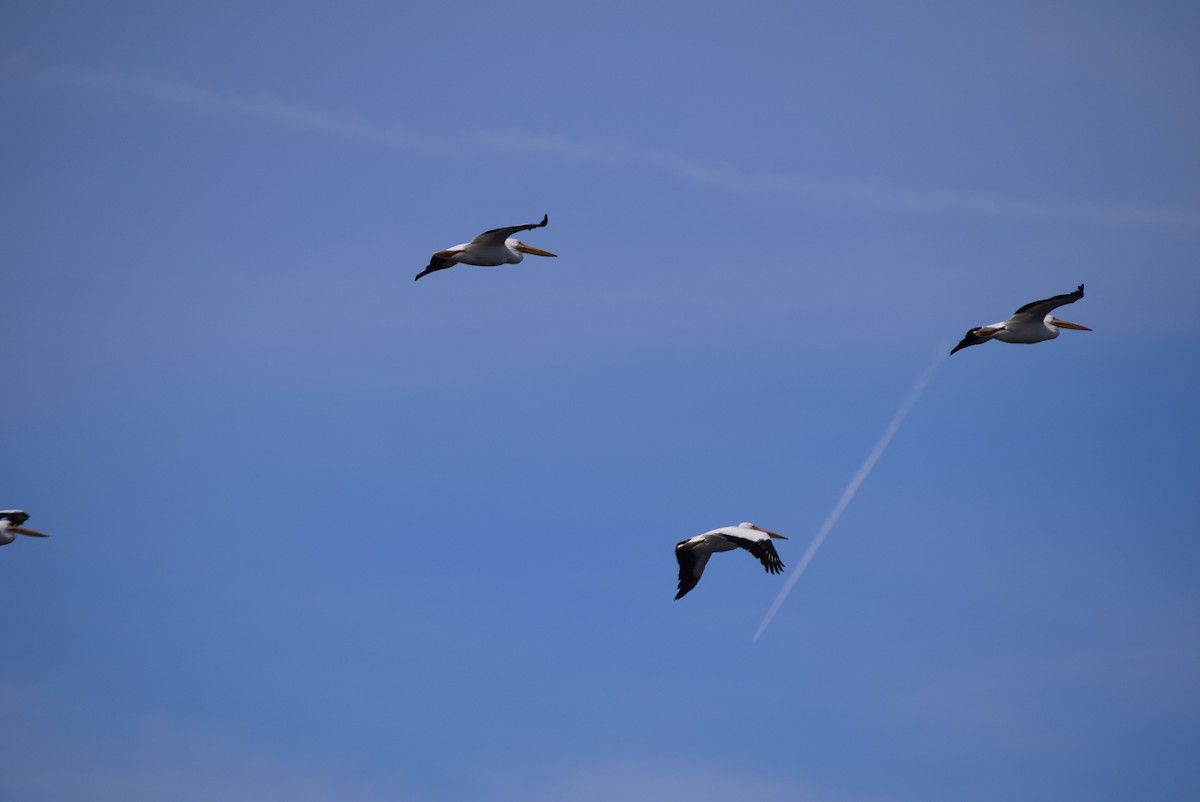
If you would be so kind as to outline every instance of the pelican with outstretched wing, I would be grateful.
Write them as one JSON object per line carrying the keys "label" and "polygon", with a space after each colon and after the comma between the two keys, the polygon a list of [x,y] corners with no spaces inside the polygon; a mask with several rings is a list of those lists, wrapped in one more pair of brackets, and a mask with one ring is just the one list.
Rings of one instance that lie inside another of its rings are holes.
{"label": "pelican with outstretched wing", "polygon": [[676,600],[683,597],[698,584],[708,560],[713,553],[742,548],[758,559],[768,573],[781,573],[784,567],[772,543],[771,538],[788,539],[784,536],[761,528],[752,523],[744,522],[736,526],[728,526],[712,530],[679,542],[674,549],[679,566],[679,582]]}
{"label": "pelican with outstretched wing", "polygon": [[547,257],[556,257],[554,253],[528,245],[512,237],[518,232],[548,226],[548,214],[540,223],[499,228],[487,231],[475,237],[468,243],[460,244],[434,253],[428,266],[420,273],[415,276],[415,281],[435,271],[447,269],[459,263],[477,266],[495,266],[520,263],[526,254]]}
{"label": "pelican with outstretched wing", "polygon": [[1084,297],[1084,285],[1080,284],[1076,291],[1029,303],[1021,307],[1008,320],[970,329],[961,341],[952,349],[951,354],[967,347],[984,343],[992,339],[1010,343],[1029,344],[1058,338],[1060,328],[1091,331],[1088,327],[1060,319],[1049,313],[1061,306],[1072,303]]}

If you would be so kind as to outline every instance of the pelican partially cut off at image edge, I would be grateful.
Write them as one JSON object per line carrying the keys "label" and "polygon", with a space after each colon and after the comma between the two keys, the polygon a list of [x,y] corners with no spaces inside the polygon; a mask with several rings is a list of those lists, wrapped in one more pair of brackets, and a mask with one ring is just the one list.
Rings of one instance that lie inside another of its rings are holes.
{"label": "pelican partially cut off at image edge", "polygon": [[547,257],[557,257],[554,253],[528,245],[511,236],[518,232],[548,226],[548,215],[539,223],[493,229],[480,234],[467,243],[460,244],[434,253],[428,266],[420,273],[415,276],[414,281],[436,271],[447,269],[461,263],[476,266],[495,266],[520,263],[526,254]]}
{"label": "pelican partially cut off at image edge", "polygon": [[767,572],[777,574],[782,572],[784,566],[771,542],[771,538],[788,539],[784,536],[759,527],[752,523],[744,522],[738,525],[718,528],[679,542],[674,549],[679,566],[679,582],[676,600],[683,597],[698,584],[708,560],[713,553],[742,548],[749,552],[759,560]]}
{"label": "pelican partially cut off at image edge", "polygon": [[19,534],[34,537],[45,538],[49,536],[36,530],[26,528],[22,526],[30,516],[22,510],[0,510],[0,546],[8,545],[15,540],[15,535]]}

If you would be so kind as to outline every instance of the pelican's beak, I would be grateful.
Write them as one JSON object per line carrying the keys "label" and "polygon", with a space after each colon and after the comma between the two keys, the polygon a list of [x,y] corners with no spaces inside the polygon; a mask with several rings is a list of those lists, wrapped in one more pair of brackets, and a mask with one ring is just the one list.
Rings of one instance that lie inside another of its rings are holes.
{"label": "pelican's beak", "polygon": [[47,538],[48,535],[35,530],[14,526],[9,528],[10,531],[28,536]]}
{"label": "pelican's beak", "polygon": [[771,538],[784,539],[788,539],[787,537],[769,530],[764,529],[760,527],[754,527],[765,533]]}
{"label": "pelican's beak", "polygon": [[1091,331],[1093,330],[1088,327],[1059,319],[1056,319],[1054,325],[1059,328],[1064,328],[1076,330]]}
{"label": "pelican's beak", "polygon": [[517,250],[527,254],[545,257],[555,257],[558,255],[529,245],[522,244],[517,246]]}

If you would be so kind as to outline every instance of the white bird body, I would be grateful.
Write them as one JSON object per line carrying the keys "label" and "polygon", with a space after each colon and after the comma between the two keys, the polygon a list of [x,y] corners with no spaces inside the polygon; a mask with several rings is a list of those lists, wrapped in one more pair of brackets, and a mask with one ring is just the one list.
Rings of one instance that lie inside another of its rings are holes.
{"label": "white bird body", "polygon": [[674,548],[679,566],[679,585],[676,600],[682,597],[697,585],[712,553],[729,551],[740,548],[747,550],[759,560],[768,573],[780,573],[784,566],[771,542],[771,538],[788,539],[784,536],[761,528],[751,523],[745,522],[738,525],[718,528],[679,542]]}
{"label": "white bird body", "polygon": [[442,252],[448,254],[445,258],[451,258],[457,263],[464,263],[476,266],[497,266],[507,264],[514,264],[523,261],[524,255],[518,248],[526,244],[514,238],[507,238],[501,244],[481,246],[477,244],[473,245],[474,241],[453,246]]}
{"label": "white bird body", "polygon": [[429,265],[413,279],[418,280],[429,273],[449,268],[457,264],[466,264],[474,266],[489,267],[520,263],[526,254],[548,257],[556,257],[554,253],[530,246],[511,236],[519,231],[530,230],[548,225],[548,214],[540,223],[494,229],[480,234],[467,243],[462,243],[434,253]]}
{"label": "white bird body", "polygon": [[1061,328],[1090,331],[1088,327],[1060,319],[1050,313],[1053,309],[1072,303],[1084,297],[1084,285],[1080,284],[1076,291],[1029,303],[1021,307],[1009,319],[986,326],[971,328],[950,353],[994,339],[1009,343],[1022,344],[1031,344],[1058,338]]}
{"label": "white bird body", "polygon": [[1031,344],[1057,338],[1059,334],[1059,329],[1056,323],[1060,320],[1053,315],[1048,314],[1040,321],[1030,321],[1024,325],[1014,324],[1011,319],[994,324],[990,328],[1000,329],[993,335],[993,339],[1016,344]]}
{"label": "white bird body", "polygon": [[0,547],[14,542],[16,534],[44,538],[48,535],[22,526],[28,518],[28,514],[21,510],[0,510]]}

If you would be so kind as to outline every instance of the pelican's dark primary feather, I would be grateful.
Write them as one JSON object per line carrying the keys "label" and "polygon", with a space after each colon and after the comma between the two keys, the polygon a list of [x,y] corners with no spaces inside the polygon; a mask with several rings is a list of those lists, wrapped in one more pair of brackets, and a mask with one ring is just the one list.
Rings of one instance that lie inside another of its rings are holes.
{"label": "pelican's dark primary feather", "polygon": [[541,223],[498,228],[490,230],[478,235],[477,239],[490,237],[494,235],[503,235],[498,238],[503,240],[518,232],[528,230],[544,227],[548,225],[548,214],[545,214]]}
{"label": "pelican's dark primary feather", "polygon": [[1050,298],[1026,304],[1015,311],[1014,316],[1027,313],[1038,318],[1042,318],[1058,307],[1076,302],[1084,297],[1084,285],[1080,284],[1075,292],[1057,295]]}
{"label": "pelican's dark primary feather", "polygon": [[21,526],[28,520],[29,516],[27,513],[21,510],[5,510],[0,512],[0,520],[6,520],[13,526]]}
{"label": "pelican's dark primary feather", "polygon": [[731,538],[736,545],[748,551],[758,559],[768,573],[777,574],[782,572],[784,566],[774,546],[769,540],[763,541],[751,541],[735,537]]}

